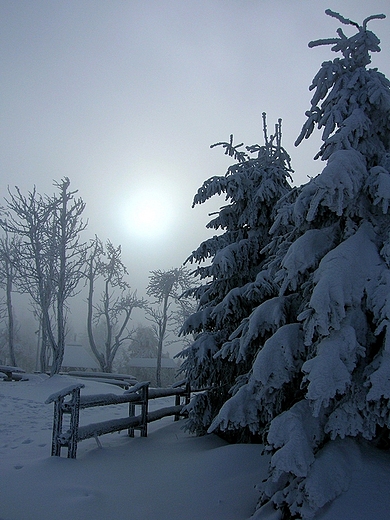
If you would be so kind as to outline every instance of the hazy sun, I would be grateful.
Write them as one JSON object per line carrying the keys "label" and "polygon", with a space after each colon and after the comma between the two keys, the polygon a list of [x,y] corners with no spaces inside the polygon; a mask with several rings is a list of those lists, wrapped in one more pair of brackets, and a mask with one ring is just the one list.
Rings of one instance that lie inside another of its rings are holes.
{"label": "hazy sun", "polygon": [[138,189],[131,194],[125,204],[124,215],[123,217],[130,234],[142,239],[150,239],[160,237],[169,231],[172,221],[172,202],[165,190]]}

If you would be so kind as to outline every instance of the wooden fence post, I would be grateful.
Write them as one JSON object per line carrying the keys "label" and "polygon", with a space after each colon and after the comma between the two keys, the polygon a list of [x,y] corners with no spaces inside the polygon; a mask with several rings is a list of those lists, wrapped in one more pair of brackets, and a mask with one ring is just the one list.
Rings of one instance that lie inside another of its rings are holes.
{"label": "wooden fence post", "polygon": [[[176,394],[175,399],[175,406],[177,406],[181,404],[180,402],[181,400],[181,396],[180,394]],[[179,414],[175,414],[174,417],[174,421],[178,421],[180,419],[180,415]]]}
{"label": "wooden fence post", "polygon": [[188,405],[190,403],[191,395],[191,387],[189,382],[187,382],[186,385],[185,401],[185,405]]}
{"label": "wooden fence post", "polygon": [[142,398],[141,419],[141,425],[140,427],[141,437],[147,437],[148,414],[148,410],[149,388],[149,382],[148,382],[142,387],[141,400]]}
{"label": "wooden fence post", "polygon": [[[47,404],[54,402],[54,412],[52,438],[52,445],[51,456],[61,456],[61,447],[68,447],[68,458],[76,458],[77,443],[78,437],[79,414],[80,402],[80,390],[85,385],[78,385],[76,386],[68,387],[61,391],[51,395],[46,401]],[[63,417],[64,413],[71,415],[70,420],[70,426],[68,431],[63,432]],[[64,401],[69,395],[71,396],[68,401]]]}
{"label": "wooden fence post", "polygon": [[[135,417],[135,404],[130,402],[129,403],[129,418]],[[134,436],[134,427],[130,427],[132,428],[128,428],[128,436],[133,438]]]}
{"label": "wooden fence post", "polygon": [[60,397],[54,401],[54,413],[53,424],[52,441],[52,445],[51,456],[61,456],[61,449],[60,436],[62,432],[63,414],[63,405],[64,397]]}
{"label": "wooden fence post", "polygon": [[71,411],[70,424],[68,446],[68,458],[76,458],[77,447],[78,435],[79,417],[80,401],[80,388],[76,388],[72,391],[72,395],[70,403],[68,405]]}
{"label": "wooden fence post", "polygon": [[[188,384],[187,382],[183,393],[184,394],[177,394],[175,397],[175,406],[177,406],[181,404],[181,397],[185,397],[185,403],[184,401],[183,406],[189,404],[190,400],[190,395],[191,391],[189,382]],[[180,418],[181,413],[177,413],[174,417],[174,421],[178,421]]]}

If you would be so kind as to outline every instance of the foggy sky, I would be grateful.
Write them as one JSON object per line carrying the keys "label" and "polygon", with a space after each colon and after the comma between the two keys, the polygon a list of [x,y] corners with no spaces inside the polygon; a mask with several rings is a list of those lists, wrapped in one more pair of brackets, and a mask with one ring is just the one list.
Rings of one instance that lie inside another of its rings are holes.
{"label": "foggy sky", "polygon": [[[320,172],[324,165],[312,159],[319,146],[320,132],[296,149],[293,144],[305,120],[305,112],[310,106],[309,84],[323,61],[335,58],[330,46],[311,49],[306,45],[313,39],[335,37],[339,22],[323,13],[328,7],[359,23],[370,14],[385,13],[387,20],[370,22],[369,27],[381,40],[382,52],[373,56],[373,62],[385,75],[390,76],[390,0],[269,0],[127,0],[0,0],[0,141],[1,199],[6,195],[7,187],[19,186],[24,193],[36,186],[39,193],[53,193],[52,182],[67,175],[87,205],[84,217],[89,219],[88,238],[98,234],[101,239],[122,245],[124,260],[129,270],[132,287],[142,293],[147,283],[149,270],[178,267],[200,242],[212,235],[205,227],[208,212],[218,210],[225,200],[214,199],[204,207],[191,208],[193,196],[204,180],[214,175],[223,175],[231,162],[220,149],[209,149],[210,144],[227,139],[232,132],[237,142],[262,144],[261,112],[266,111],[270,128],[279,117],[283,118],[283,144],[291,156],[297,185]],[[145,190],[157,191],[171,220],[169,227],[158,235],[144,238],[129,227],[128,209]],[[348,35],[355,30],[345,27]]]}

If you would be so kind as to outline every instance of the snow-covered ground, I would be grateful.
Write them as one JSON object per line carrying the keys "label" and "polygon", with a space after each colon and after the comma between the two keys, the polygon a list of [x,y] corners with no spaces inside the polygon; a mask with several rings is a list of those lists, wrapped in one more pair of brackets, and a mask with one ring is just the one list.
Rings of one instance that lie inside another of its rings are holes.
{"label": "snow-covered ground", "polygon": [[[148,438],[130,438],[123,432],[100,437],[101,449],[93,439],[82,441],[78,447],[77,460],[66,459],[66,449],[61,458],[50,457],[50,452],[53,405],[43,404],[50,394],[75,382],[75,378],[60,376],[29,375],[29,381],[13,382],[0,382],[0,520],[125,520],[245,520],[253,514],[258,496],[256,486],[266,475],[267,459],[261,455],[262,449],[260,445],[229,445],[214,435],[198,438],[182,432],[183,421],[174,422],[172,417],[150,424]],[[356,473],[348,491],[327,508],[318,518],[322,520],[387,520],[390,516],[390,453],[364,448],[356,465]],[[82,424],[126,415],[126,405],[83,410],[80,418]],[[83,380],[86,386],[82,393],[123,392],[118,387]],[[279,516],[271,512],[267,518],[274,520]],[[172,404],[172,398],[166,398],[163,402]],[[160,407],[161,402],[153,405]]]}

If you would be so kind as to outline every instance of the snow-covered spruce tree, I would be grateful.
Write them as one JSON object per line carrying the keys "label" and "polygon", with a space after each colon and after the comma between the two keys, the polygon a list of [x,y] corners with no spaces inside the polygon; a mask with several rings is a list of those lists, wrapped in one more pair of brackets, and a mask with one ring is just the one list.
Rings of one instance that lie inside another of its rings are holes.
{"label": "snow-covered spruce tree", "polygon": [[[377,69],[369,69],[370,53],[379,51],[379,40],[367,27],[367,21],[385,16],[377,15],[366,19],[361,26],[329,10],[327,14],[358,30],[348,38],[340,28],[337,38],[310,42],[310,47],[331,43],[333,51],[342,52],[342,57],[323,63],[310,88],[314,93],[307,120],[297,142],[310,135],[316,125],[323,130],[323,143],[317,156],[328,162],[320,174],[302,186],[295,201],[280,210],[271,231],[274,237],[269,247],[268,276],[280,285],[279,294],[258,305],[220,350],[222,355],[235,351],[244,357],[248,349],[259,350],[247,382],[236,388],[208,431],[249,428],[253,432],[263,432],[271,458],[269,476],[260,487],[261,495],[256,520],[273,504],[284,518],[312,518],[320,508],[347,489],[362,440],[389,445],[390,417],[390,83]],[[273,333],[267,337],[265,333],[271,329]]]}
{"label": "snow-covered spruce tree", "polygon": [[199,302],[198,311],[186,320],[183,329],[184,334],[194,334],[196,338],[192,345],[180,354],[184,359],[182,367],[192,387],[207,388],[205,392],[195,397],[189,408],[188,430],[203,435],[229,395],[229,390],[239,375],[247,373],[251,364],[244,358],[238,363],[234,360],[216,357],[221,347],[240,323],[263,298],[276,291],[277,287],[271,280],[261,280],[261,289],[252,291],[250,296],[246,294],[247,284],[255,280],[266,257],[260,250],[270,241],[269,231],[275,212],[275,205],[280,198],[287,195],[291,190],[288,180],[291,171],[290,158],[281,145],[281,119],[275,126],[275,134],[268,137],[265,113],[263,115],[264,146],[254,145],[246,148],[247,153],[238,149],[243,145],[233,146],[233,135],[228,143],[218,143],[212,146],[223,145],[226,154],[234,158],[237,162],[228,168],[226,175],[213,177],[204,182],[194,198],[193,206],[204,202],[217,194],[225,194],[227,203],[206,226],[223,232],[205,241],[193,252],[187,261],[199,264],[194,273],[200,277],[200,285],[188,292],[195,296]]}

